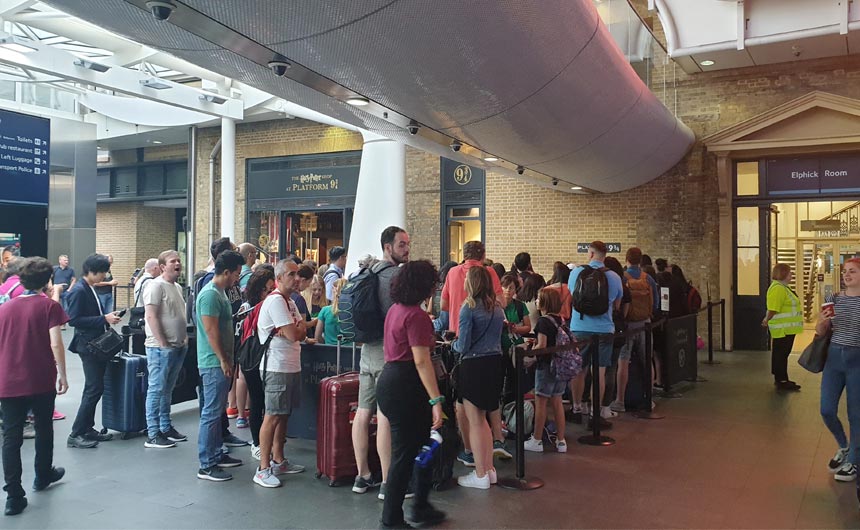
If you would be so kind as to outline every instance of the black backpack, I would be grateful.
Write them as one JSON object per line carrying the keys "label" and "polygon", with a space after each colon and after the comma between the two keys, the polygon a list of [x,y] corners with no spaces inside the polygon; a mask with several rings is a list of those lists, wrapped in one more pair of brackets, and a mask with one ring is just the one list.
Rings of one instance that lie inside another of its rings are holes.
{"label": "black backpack", "polygon": [[584,319],[584,315],[597,316],[605,314],[609,309],[609,302],[608,283],[606,275],[607,267],[596,268],[586,265],[580,272],[576,280],[572,294],[573,306],[576,311],[580,313],[580,319]]}
{"label": "black backpack", "polygon": [[384,327],[384,316],[379,298],[379,284],[378,273],[394,264],[389,264],[375,272],[370,268],[363,268],[349,280],[342,288],[338,297],[338,319],[341,333],[344,338],[344,342],[356,342],[363,343],[377,341],[383,337]]}

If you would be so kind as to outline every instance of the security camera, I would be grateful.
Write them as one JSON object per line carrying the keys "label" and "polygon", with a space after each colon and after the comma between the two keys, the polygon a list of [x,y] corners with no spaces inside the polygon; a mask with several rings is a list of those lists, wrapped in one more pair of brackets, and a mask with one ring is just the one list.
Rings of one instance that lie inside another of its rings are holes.
{"label": "security camera", "polygon": [[559,184],[559,180],[554,178],[553,180],[552,178],[552,184],[553,186],[557,186]]}
{"label": "security camera", "polygon": [[[516,170],[519,175],[523,175],[525,170],[525,169],[522,165],[518,165],[520,166],[517,166]],[[556,182],[555,184],[557,184]]]}
{"label": "security camera", "polygon": [[407,126],[408,131],[411,135],[415,135],[419,132],[420,126],[415,120],[411,120]]}
{"label": "security camera", "polygon": [[283,77],[286,73],[289,68],[291,68],[292,64],[284,60],[273,60],[268,62],[268,66],[276,76]]}
{"label": "security camera", "polygon": [[163,1],[147,1],[146,6],[151,12],[151,13],[156,20],[163,21],[168,20],[176,8],[176,6],[173,2],[161,0]]}
{"label": "security camera", "polygon": [[450,147],[453,152],[459,152],[461,149],[462,145],[460,141],[455,139],[451,142]]}

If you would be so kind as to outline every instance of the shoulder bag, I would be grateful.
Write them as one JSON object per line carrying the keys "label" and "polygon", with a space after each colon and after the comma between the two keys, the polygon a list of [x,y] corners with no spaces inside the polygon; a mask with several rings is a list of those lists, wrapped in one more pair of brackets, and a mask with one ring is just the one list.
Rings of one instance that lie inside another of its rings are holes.
{"label": "shoulder bag", "polygon": [[817,335],[813,338],[812,342],[804,349],[798,360],[799,365],[810,372],[815,373],[819,373],[823,371],[826,361],[832,333],[829,329],[824,336]]}
{"label": "shoulder bag", "polygon": [[100,360],[105,361],[109,360],[122,350],[124,343],[123,337],[112,328],[108,328],[103,334],[87,343],[88,348],[90,353]]}
{"label": "shoulder bag", "polygon": [[129,321],[128,326],[132,329],[140,330],[145,328],[145,307],[138,307],[138,303],[143,294],[145,288],[143,284],[155,278],[147,278],[143,280],[139,290],[133,307],[129,309]]}

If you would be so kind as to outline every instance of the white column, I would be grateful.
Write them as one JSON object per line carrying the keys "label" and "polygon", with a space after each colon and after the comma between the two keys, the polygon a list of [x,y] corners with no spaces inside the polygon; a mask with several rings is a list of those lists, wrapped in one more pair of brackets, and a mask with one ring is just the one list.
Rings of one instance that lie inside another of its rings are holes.
{"label": "white column", "polygon": [[348,247],[347,274],[358,269],[358,259],[365,254],[371,254],[381,258],[380,235],[385,228],[392,225],[406,229],[406,187],[405,164],[405,144],[379,136],[362,130],[364,140],[354,212]]}
{"label": "white column", "polygon": [[221,118],[221,206],[220,233],[215,237],[229,237],[235,244],[235,216],[236,194],[236,156],[235,133],[235,120],[227,118]]}

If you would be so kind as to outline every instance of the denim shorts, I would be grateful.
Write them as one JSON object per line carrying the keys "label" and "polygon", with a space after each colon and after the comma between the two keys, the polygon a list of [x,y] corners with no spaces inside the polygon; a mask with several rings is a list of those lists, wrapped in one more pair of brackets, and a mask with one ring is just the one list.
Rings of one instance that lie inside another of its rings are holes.
{"label": "denim shorts", "polygon": [[535,392],[538,396],[545,397],[549,397],[560,396],[564,394],[568,385],[568,381],[558,380],[552,375],[549,363],[543,365],[539,365],[535,372]]}
{"label": "denim shorts", "polygon": [[592,337],[599,334],[601,338],[598,344],[598,361],[600,367],[610,367],[612,363],[614,341],[610,334],[597,333],[581,331],[573,331],[574,335],[578,341],[586,342],[586,345],[580,347],[580,351],[582,356],[584,369],[588,369],[591,365],[591,356],[595,346],[591,341]]}

